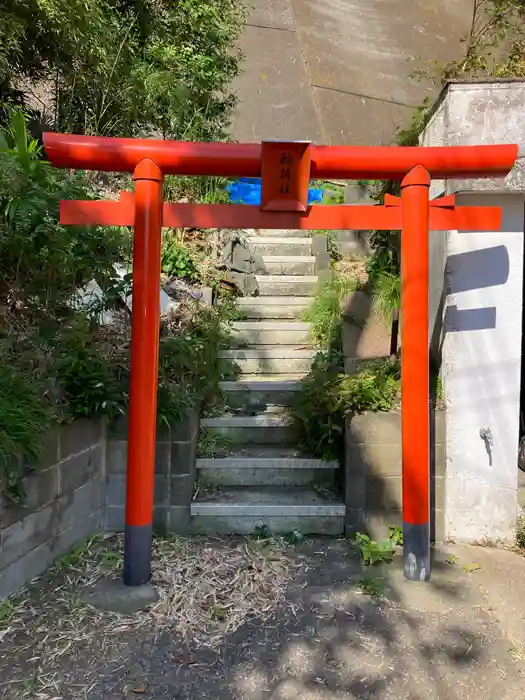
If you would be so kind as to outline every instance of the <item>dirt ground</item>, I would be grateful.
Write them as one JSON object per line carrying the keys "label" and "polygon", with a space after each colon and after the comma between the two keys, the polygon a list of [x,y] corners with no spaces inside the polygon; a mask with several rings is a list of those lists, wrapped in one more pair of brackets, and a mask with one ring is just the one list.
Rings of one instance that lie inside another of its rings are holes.
{"label": "dirt ground", "polygon": [[147,611],[128,617],[95,610],[82,602],[81,594],[99,579],[117,575],[121,565],[121,539],[116,537],[96,538],[61,560],[44,579],[0,606],[0,698],[120,700],[125,699],[310,700],[443,700],[525,700],[525,559],[518,553],[488,548],[450,548],[437,553],[432,578],[428,584],[404,581],[398,555],[392,564],[364,570],[355,551],[346,541],[312,540],[296,545],[264,540],[157,540],[153,581],[160,592],[159,602]]}

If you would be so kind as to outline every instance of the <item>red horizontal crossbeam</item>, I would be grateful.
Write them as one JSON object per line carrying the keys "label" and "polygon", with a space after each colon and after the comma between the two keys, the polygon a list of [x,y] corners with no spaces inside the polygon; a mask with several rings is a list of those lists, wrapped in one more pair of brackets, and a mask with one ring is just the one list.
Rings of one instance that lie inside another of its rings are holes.
{"label": "red horizontal crossbeam", "polygon": [[[166,140],[114,138],[64,134],[46,132],[43,136],[46,156],[55,167],[117,172],[133,172],[137,164],[144,158],[152,159],[164,174],[196,176],[259,177],[261,173],[262,145],[258,143],[249,144],[170,141]],[[504,176],[511,170],[517,157],[518,145],[458,146],[445,147],[347,146],[311,146],[310,177],[328,179],[384,179],[401,180],[414,166],[421,165],[435,178],[463,178]]]}
{"label": "red horizontal crossbeam", "polygon": [[[371,230],[397,230],[402,228],[402,208],[397,206],[351,205],[312,205],[306,213],[261,211],[258,206],[226,204],[184,204],[164,203],[163,227],[197,228],[282,229]],[[128,192],[122,194],[122,201],[85,201],[65,200],[61,202],[60,220],[62,224],[88,224],[114,226],[132,226],[134,221],[133,195]],[[484,231],[499,230],[501,223],[501,209],[497,207],[463,207],[443,208],[437,204],[430,208],[430,230],[461,230]]]}

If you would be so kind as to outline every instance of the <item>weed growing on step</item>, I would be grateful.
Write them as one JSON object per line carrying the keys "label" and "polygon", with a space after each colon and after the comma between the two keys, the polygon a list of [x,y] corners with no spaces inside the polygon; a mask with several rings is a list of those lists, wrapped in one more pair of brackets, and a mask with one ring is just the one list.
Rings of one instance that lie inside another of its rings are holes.
{"label": "weed growing on step", "polygon": [[334,271],[331,279],[319,285],[311,305],[302,315],[303,320],[311,324],[312,337],[317,347],[321,349],[332,348],[341,348],[342,313],[344,301],[349,294],[357,289],[358,285],[357,281]]}
{"label": "weed growing on step", "polygon": [[236,445],[234,440],[228,436],[220,434],[206,428],[202,428],[200,432],[197,448],[197,455],[200,457],[213,457],[224,456],[230,454],[234,451]]}

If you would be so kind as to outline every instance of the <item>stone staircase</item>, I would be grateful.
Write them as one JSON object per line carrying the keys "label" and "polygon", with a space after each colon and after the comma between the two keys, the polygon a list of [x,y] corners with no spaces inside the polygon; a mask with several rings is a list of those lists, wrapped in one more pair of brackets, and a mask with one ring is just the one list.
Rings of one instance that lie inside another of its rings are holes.
{"label": "stone staircase", "polygon": [[301,314],[309,305],[320,275],[329,270],[325,236],[310,238],[302,231],[254,231],[249,241],[263,257],[268,274],[258,277],[260,297],[239,298],[238,305],[246,320],[234,323],[234,344],[221,355],[239,365],[240,375],[234,380],[220,383],[228,408],[221,416],[201,419],[201,429],[224,436],[234,444],[233,454],[223,457],[197,458],[197,492],[191,506],[193,532],[215,534],[251,534],[257,527],[266,526],[273,534],[297,530],[305,534],[337,535],[343,533],[345,507],[336,489],[339,465],[335,462],[326,462],[300,454],[287,412],[302,378],[309,371],[314,354],[309,335],[309,325],[301,320]]}

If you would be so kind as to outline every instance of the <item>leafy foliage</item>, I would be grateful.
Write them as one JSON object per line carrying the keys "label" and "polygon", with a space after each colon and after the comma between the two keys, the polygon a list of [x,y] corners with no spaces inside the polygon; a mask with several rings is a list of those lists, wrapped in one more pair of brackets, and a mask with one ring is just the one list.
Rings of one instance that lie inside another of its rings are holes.
{"label": "leafy foliage", "polygon": [[357,533],[355,540],[356,545],[360,550],[362,558],[365,564],[371,566],[377,563],[384,562],[391,562],[395,552],[395,545],[391,538],[380,542],[374,540],[365,534]]}
{"label": "leafy foliage", "polygon": [[0,366],[0,482],[9,498],[17,502],[22,499],[21,479],[24,469],[24,464],[28,461],[37,462],[40,455],[44,433],[51,413],[42,396],[42,385],[27,373],[9,364],[2,364]]}
{"label": "leafy foliage", "polygon": [[37,100],[46,107],[38,110],[40,117],[44,111],[58,130],[104,135],[160,134],[166,138],[209,139],[227,136],[224,129],[235,100],[228,86],[238,71],[240,55],[233,47],[244,18],[243,5],[232,0],[120,0],[6,0],[0,10],[0,83],[4,95],[12,102]]}
{"label": "leafy foliage", "polygon": [[522,0],[473,0],[471,25],[468,35],[464,38],[465,52],[461,59],[444,63],[436,61],[426,62],[415,72],[416,76],[433,78],[436,83],[443,84],[452,79],[476,79],[482,77],[504,78],[525,76],[525,6]]}
{"label": "leafy foliage", "polygon": [[104,286],[113,274],[112,263],[118,262],[122,255],[122,236],[119,230],[96,227],[63,226],[58,223],[60,199],[90,199],[92,195],[81,175],[70,175],[60,170],[55,170],[40,158],[40,148],[35,140],[29,137],[23,112],[15,111],[10,116],[9,125],[0,132],[0,258],[1,262],[0,305],[49,314],[63,312],[74,290],[94,277]]}
{"label": "leafy foliage", "polygon": [[168,275],[174,275],[190,282],[199,280],[199,272],[196,264],[188,248],[183,244],[172,237],[166,236],[163,241],[162,252],[162,268]]}
{"label": "leafy foliage", "polygon": [[328,460],[341,458],[345,425],[345,421],[354,415],[368,411],[388,411],[394,406],[399,394],[400,384],[400,370],[397,362],[379,361],[365,365],[356,375],[346,375],[333,365],[331,357],[321,353],[315,360],[311,373],[302,381],[302,389],[297,396],[291,410],[292,417],[301,447],[308,453]]}

